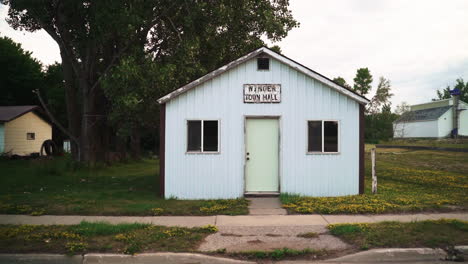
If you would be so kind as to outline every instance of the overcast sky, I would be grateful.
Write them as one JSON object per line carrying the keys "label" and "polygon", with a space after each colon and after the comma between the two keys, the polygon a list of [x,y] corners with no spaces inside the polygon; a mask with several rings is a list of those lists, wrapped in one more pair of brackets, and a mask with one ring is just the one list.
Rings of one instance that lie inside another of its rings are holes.
{"label": "overcast sky", "polygon": [[[456,79],[462,77],[468,82],[468,0],[340,0],[290,0],[290,7],[294,16],[301,24],[299,28],[293,29],[285,39],[278,43],[285,55],[331,78],[342,75],[351,85],[357,68],[368,67],[374,77],[373,89],[368,97],[370,98],[375,90],[380,75],[391,80],[394,97],[392,101],[394,107],[403,101],[413,104],[429,101],[434,98],[436,90],[454,84]],[[0,35],[9,37],[22,44],[23,48],[32,52],[33,56],[47,65],[61,60],[57,44],[43,31],[32,33],[17,31],[10,28],[5,21],[7,10],[5,6],[0,5]]]}

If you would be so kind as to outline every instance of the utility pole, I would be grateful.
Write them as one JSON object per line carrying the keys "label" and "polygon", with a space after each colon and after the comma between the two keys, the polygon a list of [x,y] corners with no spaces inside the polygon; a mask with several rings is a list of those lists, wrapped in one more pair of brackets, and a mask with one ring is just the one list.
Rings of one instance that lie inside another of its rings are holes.
{"label": "utility pole", "polygon": [[452,96],[453,100],[453,104],[452,108],[453,112],[453,122],[452,120],[453,126],[452,132],[451,134],[452,138],[456,139],[458,138],[459,118],[459,102],[460,90],[457,88],[454,89],[449,91]]}

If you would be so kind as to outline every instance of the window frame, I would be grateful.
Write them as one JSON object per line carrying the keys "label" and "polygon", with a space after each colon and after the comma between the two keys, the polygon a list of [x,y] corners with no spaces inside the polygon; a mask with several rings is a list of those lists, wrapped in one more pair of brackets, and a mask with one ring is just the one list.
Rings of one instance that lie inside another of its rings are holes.
{"label": "window frame", "polygon": [[[332,155],[341,154],[341,124],[340,120],[332,119],[309,119],[311,120],[306,120],[306,154],[309,155]],[[327,122],[336,122],[338,127],[337,136],[338,137],[337,150],[336,152],[324,152],[325,146],[324,123]],[[308,126],[309,122],[321,122],[322,128],[321,126],[322,132],[322,150],[320,151],[309,151],[309,142],[308,131],[309,127]]]}
{"label": "window frame", "polygon": [[[193,118],[189,119],[185,119],[185,136],[186,140],[185,150],[185,154],[220,154],[221,152],[221,123],[220,119],[200,119]],[[203,150],[204,136],[204,121],[216,121],[218,125],[217,134],[218,132],[218,138],[217,151],[205,151]],[[188,148],[188,143],[189,138],[188,134],[189,124],[190,121],[200,121],[201,123],[201,134],[200,132],[201,139],[201,143],[200,150],[194,151],[189,151]]]}
{"label": "window frame", "polygon": [[[26,135],[26,140],[35,140],[35,132],[27,132]],[[29,137],[30,133],[32,136],[32,138]]]}

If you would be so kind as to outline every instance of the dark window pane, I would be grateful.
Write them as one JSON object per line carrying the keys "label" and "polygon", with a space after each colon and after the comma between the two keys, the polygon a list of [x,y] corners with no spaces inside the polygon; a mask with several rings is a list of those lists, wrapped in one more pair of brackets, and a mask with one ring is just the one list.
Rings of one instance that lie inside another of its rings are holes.
{"label": "dark window pane", "polygon": [[325,134],[324,141],[324,152],[338,152],[338,122],[334,121],[325,121],[324,124],[324,136]]}
{"label": "dark window pane", "polygon": [[201,151],[201,121],[188,121],[188,138],[187,151]]}
{"label": "dark window pane", "polygon": [[322,122],[320,121],[309,121],[308,124],[308,152],[317,152],[317,151],[321,152],[322,150]]}
{"label": "dark window pane", "polygon": [[269,70],[269,62],[270,62],[269,58],[258,58],[257,60],[257,64],[258,70]]}
{"label": "dark window pane", "polygon": [[203,131],[204,129],[203,142],[203,151],[218,151],[218,121],[204,121],[204,126]]}

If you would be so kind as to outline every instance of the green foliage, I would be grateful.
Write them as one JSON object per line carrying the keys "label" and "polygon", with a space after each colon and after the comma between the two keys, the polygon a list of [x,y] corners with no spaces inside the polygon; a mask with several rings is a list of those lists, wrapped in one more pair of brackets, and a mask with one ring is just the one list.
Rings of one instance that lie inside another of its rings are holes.
{"label": "green foliage", "polygon": [[[80,104],[67,103],[74,135],[80,136],[82,160],[91,163],[102,160],[112,144],[102,144],[100,139],[109,137],[116,130],[121,137],[128,137],[139,146],[139,131],[149,129],[153,139],[157,125],[158,107],[156,98],[222,65],[247,52],[265,44],[261,37],[274,41],[282,40],[292,28],[298,26],[289,9],[289,1],[250,0],[190,1],[155,0],[147,1],[112,0],[88,1],[63,1],[43,0],[39,1],[11,0],[1,0],[1,3],[9,5],[8,22],[13,28],[33,31],[44,29],[58,44],[61,52],[67,96],[76,97]],[[109,118],[93,119],[93,125],[80,128],[79,124],[88,124],[91,117],[83,113],[91,113]]]}
{"label": "green foliage", "polygon": [[80,242],[68,242],[66,245],[67,253],[71,255],[75,255],[73,254],[84,252],[87,248],[88,245],[86,243]]}
{"label": "green foliage", "polygon": [[435,140],[433,139],[420,139],[414,138],[412,139],[393,139],[388,141],[380,142],[380,144],[388,145],[401,146],[419,146],[445,148],[463,148],[468,149],[468,139],[454,139],[448,138]]}
{"label": "green foliage", "polygon": [[248,205],[248,201],[245,199],[227,199],[223,200],[217,200],[205,201],[200,208],[200,212],[204,214],[210,215],[215,214],[240,214],[247,213],[246,209]]}
{"label": "green foliage", "polygon": [[151,226],[148,224],[133,223],[129,224],[118,224],[114,225],[106,222],[89,222],[83,221],[78,225],[70,226],[69,230],[73,232],[81,235],[86,237],[104,235],[112,235],[120,233],[128,232],[139,229],[145,228]]}
{"label": "green foliage", "polygon": [[376,160],[377,160],[376,173],[378,177],[378,194],[371,194],[371,174],[370,155],[366,152],[366,166],[365,193],[361,195],[356,195],[337,197],[299,197],[291,195],[282,196],[283,207],[291,213],[305,214],[324,213],[328,214],[381,213],[435,211],[443,211],[465,210],[468,206],[468,201],[466,197],[466,191],[468,187],[468,164],[464,161],[468,159],[468,154],[464,153],[433,151],[411,151],[395,149],[378,149]]}
{"label": "green foliage", "polygon": [[39,103],[33,92],[33,90],[44,87],[43,78],[43,74],[41,70],[42,64],[31,56],[31,52],[23,50],[20,44],[16,43],[11,39],[7,37],[0,37],[0,105],[34,105]]}
{"label": "green foliage", "polygon": [[[68,156],[51,159],[21,160],[0,160],[0,166],[5,177],[0,177],[0,213],[15,214],[31,214],[35,212],[41,212],[45,214],[66,215],[154,215],[155,211],[151,209],[159,208],[156,213],[163,215],[207,215],[220,214],[235,215],[248,213],[247,207],[248,203],[246,199],[220,200],[192,200],[164,199],[154,194],[159,190],[158,181],[158,164],[157,160],[146,159],[117,163],[110,166],[100,166],[88,167],[76,162]],[[199,209],[203,207],[211,208],[220,205],[225,207],[221,210],[216,210],[212,212],[203,212]]]}
{"label": "green foliage", "polygon": [[400,116],[407,112],[409,112],[411,108],[409,104],[407,102],[403,101],[404,102],[400,102],[402,103],[396,106],[396,108],[395,113]]}
{"label": "green foliage", "polygon": [[318,233],[312,232],[308,232],[306,233],[302,233],[297,235],[297,237],[310,238],[316,238],[320,235]]}
{"label": "green foliage", "polygon": [[[44,71],[44,76],[43,80],[44,86],[41,90],[42,95],[45,102],[49,110],[59,123],[66,127],[68,126],[67,105],[66,107],[65,89],[63,73],[62,65],[59,63],[54,63],[46,67]],[[61,131],[54,131],[53,133],[55,142],[61,145],[61,140],[68,137],[64,135],[63,136]]]}
{"label": "green foliage", "polygon": [[292,203],[293,203],[299,200],[302,197],[298,194],[288,193],[281,193],[280,196],[280,200],[283,204]]}
{"label": "green foliage", "polygon": [[345,234],[349,234],[360,233],[364,231],[367,227],[367,225],[363,224],[337,224],[333,225],[329,225],[328,228],[329,229],[331,234],[337,236],[341,236]]}
{"label": "green foliage", "polygon": [[114,225],[107,223],[84,223],[77,225],[0,225],[0,252],[15,252],[28,253],[32,252],[53,253],[79,254],[90,252],[107,252],[133,254],[144,251],[183,251],[181,252],[193,251],[205,237],[212,233],[216,232],[211,227],[208,231],[207,227],[199,228],[190,228],[157,226],[146,224],[124,224]]}
{"label": "green foliage", "polygon": [[456,245],[465,245],[468,241],[468,222],[448,219],[430,220],[406,223],[398,222],[384,222],[369,224],[337,224],[328,226],[330,233],[339,237],[347,242],[359,247],[362,249],[375,248],[402,247],[427,247],[436,248],[434,247],[444,248]]}
{"label": "green foliage", "polygon": [[391,104],[390,99],[393,95],[391,92],[391,87],[390,80],[383,78],[385,77],[380,77],[378,86],[376,92],[376,93],[372,99],[368,107],[368,112],[372,114],[376,114],[382,112],[386,109],[390,112],[390,106]]}
{"label": "green foliage", "polygon": [[386,111],[379,113],[365,115],[365,143],[378,143],[381,141],[385,141],[393,138],[393,123],[398,117],[398,115],[391,113],[388,108]]}
{"label": "green foliage", "polygon": [[372,87],[371,86],[373,79],[373,78],[368,68],[361,68],[357,70],[356,75],[354,79],[353,78],[354,82],[353,90],[364,96],[365,95],[370,91]]}
{"label": "green foliage", "polygon": [[326,251],[320,251],[309,249],[298,250],[286,248],[280,249],[275,249],[271,251],[249,251],[234,253],[232,253],[229,255],[237,257],[241,256],[250,259],[264,259],[281,260],[287,258],[292,258],[301,256],[305,256],[314,255],[314,256],[326,254]]}
{"label": "green foliage", "polygon": [[348,85],[346,81],[343,77],[337,76],[339,77],[334,78],[333,81],[338,84],[349,89],[351,89],[351,86],[349,84]]}
{"label": "green foliage", "polygon": [[437,90],[437,98],[432,100],[435,101],[444,99],[448,99],[452,97],[450,94],[450,90],[456,89],[459,89],[461,93],[460,98],[460,100],[464,102],[468,102],[468,82],[464,82],[463,78],[458,78],[455,85],[454,85],[453,89],[449,86],[448,85],[445,89],[439,90]]}

